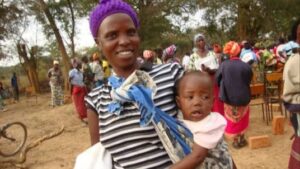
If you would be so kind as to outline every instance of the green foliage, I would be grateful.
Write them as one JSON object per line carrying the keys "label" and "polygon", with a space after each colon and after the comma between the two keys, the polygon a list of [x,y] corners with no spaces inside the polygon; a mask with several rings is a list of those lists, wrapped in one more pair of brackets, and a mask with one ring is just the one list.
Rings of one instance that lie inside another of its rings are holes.
{"label": "green foliage", "polygon": [[2,40],[5,38],[9,37],[10,34],[13,33],[17,32],[18,28],[17,25],[20,21],[18,20],[21,18],[23,14],[22,10],[19,8],[18,4],[14,1],[3,1],[0,5],[0,40]]}
{"label": "green foliage", "polygon": [[267,34],[273,39],[277,39],[281,35],[288,36],[292,20],[299,16],[300,7],[299,0],[230,0],[198,0],[199,4],[199,8],[205,9],[205,13],[204,20],[208,23],[208,27],[212,24],[218,25],[218,32],[224,34],[220,37],[225,37],[227,40],[231,39],[240,40],[247,39],[255,41],[257,40],[264,39]]}
{"label": "green foliage", "polygon": [[17,31],[18,33],[20,28],[19,26],[22,22],[23,17],[24,19],[24,11],[22,11],[22,10],[19,3],[16,1],[6,0],[2,0],[0,4],[0,59],[2,59],[6,57],[7,56],[5,52],[3,51],[4,43],[7,39],[11,38],[12,35],[17,33]]}
{"label": "green foliage", "polygon": [[[196,0],[163,0],[165,1],[157,0],[148,0],[144,1],[138,0],[128,0],[128,2],[132,4],[136,10],[138,14],[140,21],[140,27],[139,32],[142,42],[141,49],[149,48],[153,48],[162,47],[162,42],[167,42],[172,39],[164,39],[169,38],[168,35],[171,34],[180,35],[181,33],[179,28],[173,25],[167,17],[171,17],[174,18],[174,16],[179,16],[179,18],[184,18],[185,20],[189,19],[183,14],[194,13],[196,10]],[[172,41],[171,43],[176,43],[176,41]]]}
{"label": "green foliage", "polygon": [[82,49],[78,51],[79,55],[82,56],[86,55],[88,57],[92,56],[92,54],[96,52],[100,53],[101,51],[98,50],[100,49],[96,46],[92,46],[94,47],[87,47]]}
{"label": "green foliage", "polygon": [[[147,49],[164,48],[172,44],[177,44],[180,54],[192,49],[192,39],[195,33],[201,32],[205,34],[210,43],[224,43],[230,39],[240,40],[247,39],[255,41],[264,41],[267,34],[269,39],[274,40],[281,36],[287,36],[290,30],[291,22],[300,16],[300,9],[299,0],[202,0],[126,0],[134,7],[138,14],[141,25],[139,31],[142,43],[140,49]],[[26,23],[23,18],[27,16],[32,16],[42,25],[48,41],[47,45],[43,47],[39,47],[43,54],[52,58],[57,58],[61,55],[58,49],[56,40],[52,30],[37,0],[28,0],[14,1],[4,0],[0,7],[0,46],[3,39],[11,37],[10,34],[20,35],[19,29]],[[47,5],[57,24],[60,32],[67,35],[68,38],[63,40],[69,52],[71,51],[71,36],[77,34],[77,29],[73,27],[71,8],[73,11],[75,22],[82,18],[87,18],[91,10],[100,0],[62,0],[58,1],[52,0],[47,0]],[[204,15],[201,19],[207,24],[194,29],[183,30],[181,26],[185,24],[189,20],[188,15],[194,13],[199,9],[204,10]],[[85,54],[90,55],[99,49],[95,47],[84,49],[75,48],[77,55],[81,56]],[[0,53],[0,58],[5,55]],[[174,22],[182,23],[175,25]]]}
{"label": "green foliage", "polygon": [[[23,68],[21,64],[17,64],[17,65],[9,67],[0,67],[0,81],[4,82],[5,86],[10,86],[10,79],[12,75],[13,72],[16,72],[17,76],[19,79],[19,87],[22,88],[26,87],[30,84],[29,83],[25,69]],[[52,65],[52,58],[46,57],[40,55],[37,60],[38,71],[39,81],[41,82],[48,81],[47,77],[47,73],[50,67],[51,69]]]}

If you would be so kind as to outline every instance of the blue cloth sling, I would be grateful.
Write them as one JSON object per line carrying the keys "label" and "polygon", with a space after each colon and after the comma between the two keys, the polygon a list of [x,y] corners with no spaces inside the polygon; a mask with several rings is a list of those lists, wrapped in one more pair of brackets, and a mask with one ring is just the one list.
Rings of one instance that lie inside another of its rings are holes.
{"label": "blue cloth sling", "polygon": [[[192,133],[178,120],[168,114],[164,112],[159,108],[155,106],[153,100],[152,95],[153,91],[141,83],[134,83],[124,90],[118,92],[118,89],[121,87],[125,80],[124,78],[120,78],[115,76],[111,76],[108,80],[109,84],[112,86],[113,96],[114,94],[112,103],[108,105],[108,111],[117,115],[120,115],[123,109],[122,104],[126,102],[131,102],[136,104],[141,113],[140,126],[146,126],[151,123],[155,126],[162,124],[168,136],[172,143],[179,143],[176,145],[180,145],[179,149],[185,154],[180,156],[180,159],[191,152],[191,148],[189,142],[188,144],[187,138],[192,138]],[[175,146],[177,150],[179,148]]]}

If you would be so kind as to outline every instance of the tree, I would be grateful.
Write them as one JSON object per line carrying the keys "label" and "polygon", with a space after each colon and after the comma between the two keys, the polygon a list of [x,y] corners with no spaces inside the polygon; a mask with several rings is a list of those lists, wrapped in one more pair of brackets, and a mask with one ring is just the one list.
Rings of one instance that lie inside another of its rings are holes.
{"label": "tree", "polygon": [[[76,33],[76,20],[82,16],[87,16],[87,7],[91,7],[85,4],[90,4],[91,0],[84,1],[76,0],[58,0],[60,1],[49,0],[47,3],[43,0],[32,0],[29,6],[31,10],[34,14],[37,20],[43,25],[44,31],[49,40],[50,44],[56,41],[59,52],[62,58],[63,64],[63,71],[65,82],[66,91],[68,86],[68,74],[70,67],[70,57],[75,57],[76,53],[75,40],[74,40]],[[68,38],[64,40],[62,34],[66,34]],[[53,34],[54,32],[55,40],[52,40]]]}
{"label": "tree", "polygon": [[[184,16],[186,17],[188,13],[194,13],[196,10],[196,0],[163,0],[165,1],[159,0],[128,0],[129,3],[133,5],[137,12],[140,20],[140,27],[139,32],[142,42],[142,48],[152,48],[161,47],[161,42],[167,38],[169,34],[181,34],[180,28],[175,26],[171,21],[170,17],[175,18],[175,16],[179,16],[178,18],[182,19]],[[187,20],[187,18],[184,19]]]}
{"label": "tree", "polygon": [[[0,4],[0,16],[1,14],[0,20],[1,24],[0,25],[0,33],[1,31],[0,40],[0,59],[4,58],[9,57],[9,53],[7,49],[14,50],[6,47],[12,45],[4,42],[9,41],[11,44],[15,43],[15,48],[19,56],[22,65],[28,77],[30,84],[36,92],[40,92],[36,61],[37,57],[37,46],[33,46],[27,53],[26,42],[22,40],[22,35],[25,29],[23,28],[27,26],[27,11],[22,9],[23,3],[15,1],[8,1],[2,0]],[[24,43],[20,43],[21,40]]]}
{"label": "tree", "polygon": [[40,92],[38,75],[37,72],[37,53],[38,47],[36,46],[31,47],[30,51],[29,49],[29,55],[31,56],[28,56],[28,51],[27,53],[26,45],[21,43],[18,43],[17,46],[19,57],[21,57],[24,61],[23,63],[21,62],[22,65],[26,71],[26,73],[29,79],[30,84],[36,92]]}
{"label": "tree", "polygon": [[261,39],[264,39],[267,34],[274,39],[289,31],[290,24],[294,17],[298,17],[300,9],[299,1],[295,0],[242,0],[244,1],[236,0],[216,0],[212,1],[204,0],[198,0],[199,8],[204,9],[205,13],[203,18],[208,24],[208,26],[213,25],[211,24],[217,25],[218,31],[225,36],[227,40],[231,39],[240,40],[248,39],[253,41]]}
{"label": "tree", "polygon": [[[186,39],[188,41],[183,40],[185,34],[181,30],[180,26],[184,25],[184,22],[188,21],[188,14],[196,12],[196,0],[133,0],[127,0],[127,2],[131,4],[137,12],[140,22],[139,34],[142,42],[141,47],[143,49],[148,48],[155,49],[153,48],[165,47],[173,43],[177,44],[177,43],[181,46],[185,46],[190,45],[190,38]],[[97,0],[88,0],[84,1],[81,1],[76,5],[80,6],[81,11],[80,16],[86,16],[90,11],[99,1]],[[181,21],[177,21],[182,25],[174,25],[175,18],[177,18]]]}
{"label": "tree", "polygon": [[18,3],[16,1],[2,0],[1,0],[0,5],[0,59],[7,57],[7,53],[4,50],[5,46],[7,46],[3,43],[8,39],[11,38],[12,35],[17,34],[18,34],[19,30],[21,24],[23,24],[24,11],[21,10]]}
{"label": "tree", "polygon": [[[31,8],[36,15],[39,21],[41,21],[44,25],[46,27],[51,27],[49,28],[53,31],[57,44],[59,50],[62,58],[63,65],[63,75],[65,80],[64,82],[65,86],[65,90],[68,90],[69,85],[68,80],[68,73],[70,69],[70,61],[69,56],[68,54],[59,29],[55,20],[55,19],[50,11],[48,6],[45,2],[44,0],[39,0],[31,2]],[[42,11],[43,15],[44,13],[45,18],[38,13],[38,11]],[[47,19],[48,23],[49,24],[45,24]]]}

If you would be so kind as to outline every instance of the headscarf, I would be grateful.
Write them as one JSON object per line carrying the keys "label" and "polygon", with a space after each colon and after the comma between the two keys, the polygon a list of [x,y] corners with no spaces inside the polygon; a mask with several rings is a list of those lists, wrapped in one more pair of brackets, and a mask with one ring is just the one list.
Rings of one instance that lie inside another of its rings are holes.
{"label": "headscarf", "polygon": [[59,62],[58,60],[54,60],[53,63],[53,65],[56,65],[57,64],[58,66]]}
{"label": "headscarf", "polygon": [[204,39],[202,40],[206,41],[205,36],[203,34],[199,33],[200,34],[196,34],[194,37],[194,44],[197,44],[195,43],[201,39]]}
{"label": "headscarf", "polygon": [[168,47],[164,50],[163,51],[162,57],[164,61],[165,60],[174,56],[176,52],[177,47],[173,44],[174,45],[172,45]]}
{"label": "headscarf", "polygon": [[223,52],[225,54],[227,54],[231,57],[238,57],[238,56],[240,52],[240,47],[238,43],[234,41],[230,41],[226,43],[224,47]]}
{"label": "headscarf", "polygon": [[94,39],[96,39],[98,31],[99,28],[104,19],[108,16],[118,13],[124,13],[129,15],[133,21],[135,26],[138,27],[139,27],[139,21],[137,17],[137,15],[133,8],[127,3],[121,0],[100,0],[98,5],[91,11],[90,18],[90,29]]}
{"label": "headscarf", "polygon": [[286,52],[287,56],[290,56],[293,52],[292,53],[293,49],[299,48],[299,44],[293,41],[290,41],[284,45],[284,51]]}
{"label": "headscarf", "polygon": [[154,53],[150,50],[145,50],[144,49],[143,54],[144,59],[148,60],[154,57]]}

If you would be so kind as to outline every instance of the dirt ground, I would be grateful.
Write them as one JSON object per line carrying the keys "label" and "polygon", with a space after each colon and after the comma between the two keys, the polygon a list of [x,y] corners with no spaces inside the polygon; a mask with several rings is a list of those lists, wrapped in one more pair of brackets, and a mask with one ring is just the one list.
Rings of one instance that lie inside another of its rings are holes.
{"label": "dirt ground", "polygon": [[[28,137],[27,144],[41,137],[59,129],[63,124],[64,130],[62,134],[51,139],[45,141],[27,153],[27,159],[24,165],[29,169],[72,169],[74,165],[75,159],[78,154],[88,148],[90,144],[88,131],[88,127],[81,123],[77,118],[72,104],[67,104],[63,106],[53,108],[49,106],[50,94],[44,94],[38,96],[36,101],[35,97],[21,97],[20,103],[14,104],[9,104],[5,107],[9,110],[5,112],[0,112],[0,125],[9,122],[20,121],[27,125],[28,133]],[[246,136],[269,135],[271,138],[272,145],[271,147],[252,150],[248,147],[243,148],[236,150],[230,144],[230,150],[237,166],[240,169],[287,169],[291,143],[290,138],[292,134],[292,129],[288,124],[287,119],[285,125],[285,131],[284,135],[273,135],[271,125],[267,126],[265,122],[263,122],[260,107],[252,107],[251,109],[250,122],[250,126]],[[17,167],[1,162],[6,159],[0,156],[0,168],[3,169],[13,169]],[[275,115],[279,115],[280,113],[276,111]],[[18,156],[13,157],[18,159]]]}

